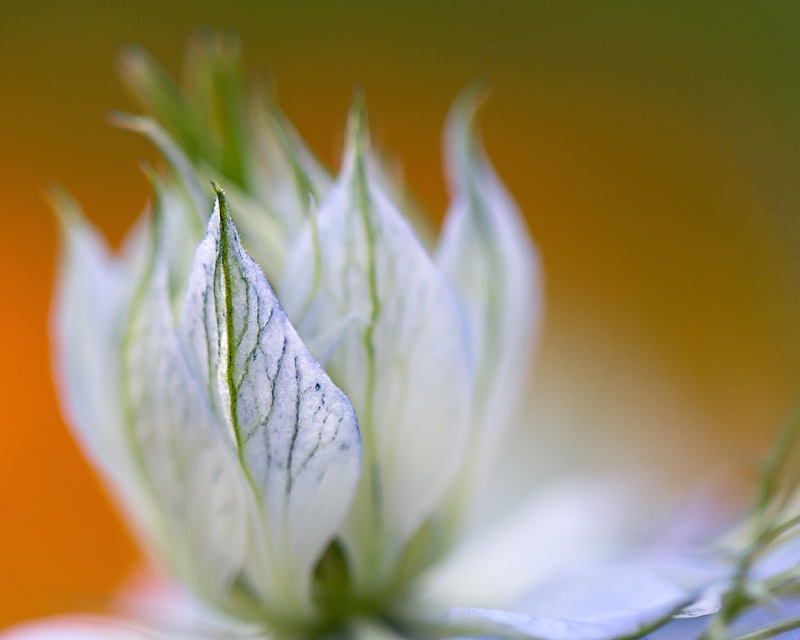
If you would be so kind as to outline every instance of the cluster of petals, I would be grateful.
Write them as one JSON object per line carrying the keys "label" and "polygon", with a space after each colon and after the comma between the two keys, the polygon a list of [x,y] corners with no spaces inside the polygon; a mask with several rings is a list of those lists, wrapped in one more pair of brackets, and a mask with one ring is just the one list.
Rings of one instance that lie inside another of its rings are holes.
{"label": "cluster of petals", "polygon": [[451,200],[439,238],[432,242],[404,193],[371,148],[362,106],[351,109],[340,173],[332,179],[264,91],[245,92],[229,42],[194,44],[184,95],[144,53],[131,51],[123,62],[128,80],[155,117],[118,116],[120,124],[149,136],[168,160],[164,171],[147,170],[156,194],[149,214],[136,226],[119,255],[113,253],[67,197],[57,197],[65,244],[54,315],[57,373],[62,399],[73,430],[142,541],[176,586],[161,598],[161,614],[128,619],[69,618],[22,625],[4,639],[90,638],[489,637],[541,640],[609,640],[626,637],[691,638],[702,632],[705,617],[720,603],[708,594],[730,577],[725,565],[678,562],[598,562],[609,548],[606,503],[584,488],[537,494],[503,520],[484,524],[471,512],[477,493],[490,484],[500,442],[519,409],[542,310],[539,260],[516,205],[496,175],[474,133],[475,92],[467,92],[452,109],[444,143]]}

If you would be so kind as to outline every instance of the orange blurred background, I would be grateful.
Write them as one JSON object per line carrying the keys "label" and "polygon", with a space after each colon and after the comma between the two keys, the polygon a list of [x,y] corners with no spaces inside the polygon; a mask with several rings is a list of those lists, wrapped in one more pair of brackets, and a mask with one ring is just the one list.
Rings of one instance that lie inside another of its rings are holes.
{"label": "orange blurred background", "polygon": [[800,44],[800,5],[793,3],[570,3],[461,1],[422,3],[228,1],[223,8],[207,1],[0,0],[0,277],[2,282],[0,395],[0,628],[17,620],[64,611],[101,609],[138,560],[137,552],[60,418],[50,373],[47,320],[57,248],[55,228],[42,193],[55,180],[72,192],[115,244],[149,198],[137,160],[157,156],[145,141],[104,123],[110,109],[136,109],[115,76],[115,58],[123,44],[140,43],[177,74],[186,38],[196,26],[239,32],[249,68],[270,70],[284,109],[324,162],[336,167],[343,123],[354,85],[364,87],[375,140],[399,162],[421,203],[439,220],[447,202],[439,151],[441,125],[453,97],[476,77],[487,77],[494,91],[480,118],[487,148],[501,176],[517,198],[541,249],[547,275],[547,317],[527,422],[521,426],[531,478],[563,470],[646,469],[678,493],[721,466],[758,459],[800,391]]}

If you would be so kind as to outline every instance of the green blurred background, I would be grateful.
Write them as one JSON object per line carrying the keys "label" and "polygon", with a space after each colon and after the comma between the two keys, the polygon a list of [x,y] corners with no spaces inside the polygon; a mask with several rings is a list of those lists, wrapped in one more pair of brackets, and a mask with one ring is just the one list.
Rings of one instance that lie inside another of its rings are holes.
{"label": "green blurred background", "polygon": [[534,480],[556,471],[645,471],[676,495],[719,468],[757,460],[800,389],[800,2],[537,2],[531,1],[325,2],[98,0],[0,0],[0,305],[0,394],[0,627],[24,618],[63,611],[102,609],[139,557],[61,422],[50,375],[47,322],[57,235],[42,192],[54,180],[67,187],[115,244],[144,205],[149,191],[136,161],[157,156],[145,141],[104,124],[109,109],[136,109],[116,78],[115,59],[122,45],[139,42],[177,75],[187,36],[198,26],[238,32],[249,69],[271,73],[282,106],[327,165],[336,167],[346,111],[355,85],[365,90],[374,138],[401,166],[419,200],[437,222],[447,204],[439,144],[442,123],[453,98],[476,77],[489,80],[493,93],[480,118],[486,146],[501,176],[518,199],[541,250],[547,275],[547,316],[527,419],[520,429],[530,448],[517,448]]}

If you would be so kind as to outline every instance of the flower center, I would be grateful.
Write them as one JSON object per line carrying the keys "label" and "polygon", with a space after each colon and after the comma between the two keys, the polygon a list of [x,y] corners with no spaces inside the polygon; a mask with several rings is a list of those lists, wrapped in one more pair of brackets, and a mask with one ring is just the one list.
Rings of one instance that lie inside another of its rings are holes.
{"label": "flower center", "polygon": [[313,597],[321,613],[321,622],[314,635],[318,637],[328,636],[342,630],[352,622],[359,619],[381,620],[386,618],[386,606],[396,594],[396,589],[375,589],[367,593],[359,593],[354,589],[344,551],[338,542],[333,542],[329,546],[318,563],[314,574]]}

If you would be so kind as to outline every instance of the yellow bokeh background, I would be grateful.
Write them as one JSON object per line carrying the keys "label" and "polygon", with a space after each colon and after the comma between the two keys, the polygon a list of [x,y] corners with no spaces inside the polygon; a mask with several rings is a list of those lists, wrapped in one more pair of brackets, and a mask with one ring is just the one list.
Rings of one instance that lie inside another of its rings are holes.
{"label": "yellow bokeh background", "polygon": [[148,199],[148,188],[137,161],[158,158],[147,142],[105,124],[109,109],[136,110],[116,77],[115,59],[123,44],[140,43],[177,75],[186,38],[197,26],[238,32],[250,70],[271,73],[283,108],[327,165],[336,167],[346,110],[356,85],[365,91],[374,140],[400,164],[422,206],[438,221],[448,202],[440,161],[440,129],[452,99],[476,77],[488,80],[493,93],[480,117],[484,140],[494,164],[520,204],[541,250],[547,276],[547,314],[527,421],[520,426],[532,477],[560,470],[648,469],[679,492],[724,464],[757,460],[800,391],[800,42],[800,4],[784,3],[453,1],[423,2],[201,1],[0,0],[0,460],[0,628],[21,619],[73,610],[101,610],[140,557],[61,420],[51,375],[47,323],[57,251],[56,229],[42,194],[55,181],[74,194],[90,216],[116,244]]}

